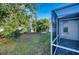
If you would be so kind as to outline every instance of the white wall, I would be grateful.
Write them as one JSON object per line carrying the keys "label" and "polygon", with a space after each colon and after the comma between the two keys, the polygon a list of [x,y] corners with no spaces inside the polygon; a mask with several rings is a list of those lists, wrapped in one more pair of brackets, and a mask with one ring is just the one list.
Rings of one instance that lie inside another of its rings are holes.
{"label": "white wall", "polygon": [[[59,24],[59,30],[60,38],[62,38],[74,40],[79,40],[79,20],[73,21],[75,20],[71,21],[67,21],[67,23],[61,22]],[[63,30],[66,25],[68,28],[68,32],[63,32]]]}

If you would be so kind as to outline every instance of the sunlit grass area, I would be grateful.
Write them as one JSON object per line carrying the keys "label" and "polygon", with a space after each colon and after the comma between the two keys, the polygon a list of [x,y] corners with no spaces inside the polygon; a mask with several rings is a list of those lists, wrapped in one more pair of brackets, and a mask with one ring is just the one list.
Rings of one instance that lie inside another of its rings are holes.
{"label": "sunlit grass area", "polygon": [[32,34],[34,33],[30,34],[32,33],[26,33],[21,35],[15,40],[16,39],[12,40],[14,39],[6,39],[8,40],[4,39],[1,43],[0,41],[0,54],[22,54],[25,55],[23,54],[32,55],[37,55],[44,54],[45,55],[50,54],[50,34],[48,33],[38,33]]}

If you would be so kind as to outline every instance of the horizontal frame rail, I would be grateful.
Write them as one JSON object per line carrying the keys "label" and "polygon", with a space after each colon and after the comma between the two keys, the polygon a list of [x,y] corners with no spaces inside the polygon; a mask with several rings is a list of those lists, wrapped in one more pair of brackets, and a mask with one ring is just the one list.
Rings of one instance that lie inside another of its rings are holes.
{"label": "horizontal frame rail", "polygon": [[74,49],[66,47],[60,45],[54,44],[51,45],[59,48],[61,48],[67,50],[74,52],[79,53],[79,50]]}
{"label": "horizontal frame rail", "polygon": [[[59,19],[62,19],[60,21],[66,20],[65,21],[67,20],[68,21],[76,20],[76,19],[79,20],[79,17],[75,17],[75,18],[65,18],[65,19],[64,18],[59,18]],[[62,20],[63,19],[63,20]]]}

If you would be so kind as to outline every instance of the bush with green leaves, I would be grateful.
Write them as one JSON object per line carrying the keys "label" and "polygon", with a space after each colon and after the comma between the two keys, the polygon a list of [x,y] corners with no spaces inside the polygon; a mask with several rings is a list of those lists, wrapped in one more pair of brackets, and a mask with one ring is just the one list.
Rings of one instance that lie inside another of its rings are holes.
{"label": "bush with green leaves", "polygon": [[47,32],[49,29],[49,23],[48,19],[41,19],[39,20],[34,20],[32,24],[32,26],[35,32]]}
{"label": "bush with green leaves", "polygon": [[[4,31],[0,33],[1,34],[5,37],[5,36],[9,35],[14,32],[16,32],[16,29],[17,31],[19,27],[22,27],[22,31],[25,32],[27,32],[29,28],[30,24],[29,25],[31,17],[31,16],[35,14],[35,9],[36,11],[35,4],[10,4],[6,3],[8,4],[0,4],[0,27],[3,27],[4,29]],[[26,11],[29,10],[28,12]],[[29,14],[30,13],[32,14]]]}

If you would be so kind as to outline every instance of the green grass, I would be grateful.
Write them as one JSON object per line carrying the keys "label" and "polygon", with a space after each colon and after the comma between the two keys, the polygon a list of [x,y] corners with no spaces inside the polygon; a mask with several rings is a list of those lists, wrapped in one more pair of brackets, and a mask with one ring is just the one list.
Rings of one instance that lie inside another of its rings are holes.
{"label": "green grass", "polygon": [[16,54],[21,55],[49,55],[50,53],[50,37],[49,33],[43,34],[38,33],[36,34],[24,34],[19,37],[15,40],[7,40],[1,44],[0,45],[0,54],[9,54],[16,55],[14,54],[18,55]]}

